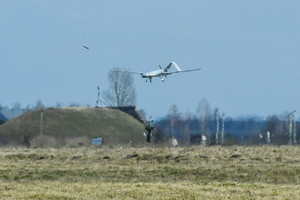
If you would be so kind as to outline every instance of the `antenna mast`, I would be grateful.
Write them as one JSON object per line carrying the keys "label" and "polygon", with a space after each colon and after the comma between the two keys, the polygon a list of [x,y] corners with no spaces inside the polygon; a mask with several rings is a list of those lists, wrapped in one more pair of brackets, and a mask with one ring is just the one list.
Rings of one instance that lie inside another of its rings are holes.
{"label": "antenna mast", "polygon": [[[98,92],[97,96],[96,107],[101,107],[102,107],[101,94],[100,88],[98,85],[97,89],[98,87]],[[100,103],[100,106],[99,105]]]}
{"label": "antenna mast", "polygon": [[293,135],[294,145],[298,144],[297,143],[296,136],[296,114],[295,116],[296,109],[294,112],[294,126]]}
{"label": "antenna mast", "polygon": [[292,112],[291,112],[288,117],[289,117],[289,145],[292,145],[293,144],[292,135],[293,132],[292,127],[293,129],[292,118],[293,116],[296,111],[296,110]]}
{"label": "antenna mast", "polygon": [[219,142],[219,137],[218,139],[219,131],[219,116],[218,107],[215,111],[215,116],[217,124],[217,128],[215,137],[216,143],[217,145]]}
{"label": "antenna mast", "polygon": [[41,110],[40,115],[40,134],[42,137],[43,133],[43,112],[45,111]]}
{"label": "antenna mast", "polygon": [[224,136],[224,123],[225,119],[225,115],[223,112],[222,117],[222,121],[223,119],[222,123],[222,127],[221,138],[221,144],[224,144],[225,143]]}

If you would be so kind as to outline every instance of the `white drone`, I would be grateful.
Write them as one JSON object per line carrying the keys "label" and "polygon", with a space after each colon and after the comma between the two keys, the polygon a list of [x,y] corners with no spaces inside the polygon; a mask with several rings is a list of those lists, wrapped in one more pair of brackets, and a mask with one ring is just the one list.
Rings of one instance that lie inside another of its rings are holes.
{"label": "white drone", "polygon": [[[142,78],[146,78],[146,83],[149,80],[151,83],[153,77],[160,77],[163,83],[164,81],[163,76],[166,77],[169,75],[176,73],[189,72],[201,70],[206,68],[202,67],[204,68],[200,68],[185,70],[181,70],[178,65],[174,62],[172,62],[163,70],[160,65],[159,67],[161,68],[159,70],[155,70],[150,72],[145,73],[143,72],[132,71],[124,70],[115,70],[118,71],[127,72],[136,74],[140,74]],[[172,65],[178,70],[173,72],[168,72]]]}

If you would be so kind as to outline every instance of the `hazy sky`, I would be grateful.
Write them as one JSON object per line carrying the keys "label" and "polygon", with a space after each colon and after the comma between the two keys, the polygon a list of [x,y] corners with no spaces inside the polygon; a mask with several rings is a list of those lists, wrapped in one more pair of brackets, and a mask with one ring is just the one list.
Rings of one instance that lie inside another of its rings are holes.
{"label": "hazy sky", "polygon": [[[212,109],[217,107],[229,116],[252,115],[264,116],[300,110],[300,95],[299,91],[300,81],[300,1],[262,0],[241,1],[237,0],[221,1],[209,1],[191,0],[185,1],[167,0],[139,1],[53,0],[49,1],[31,0],[16,1],[12,0],[0,0],[0,105],[10,106],[19,101],[22,106],[33,105],[40,99],[46,106],[55,106],[58,102],[66,106],[71,103],[94,106],[97,99],[97,86],[104,90],[108,88],[107,72],[114,67],[145,72],[158,69],[159,64],[164,67],[174,60],[182,69],[205,67],[205,70],[192,73],[175,74],[167,77],[164,83],[156,77],[151,84],[144,81],[139,75],[135,75],[138,109],[144,109],[148,115],[158,117],[166,115],[172,104],[176,104],[184,115],[188,110],[194,114],[199,101],[205,97]],[[83,45],[88,46],[90,50],[83,49]]]}

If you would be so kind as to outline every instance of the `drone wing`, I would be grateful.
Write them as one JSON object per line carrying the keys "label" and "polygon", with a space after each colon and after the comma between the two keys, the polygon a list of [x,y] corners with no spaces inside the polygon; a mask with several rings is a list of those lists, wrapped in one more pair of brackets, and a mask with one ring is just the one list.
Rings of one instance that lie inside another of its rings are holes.
{"label": "drone wing", "polygon": [[189,72],[191,72],[206,69],[204,67],[202,68],[191,69],[185,70],[177,71],[166,73],[164,74],[170,75],[176,73]]}

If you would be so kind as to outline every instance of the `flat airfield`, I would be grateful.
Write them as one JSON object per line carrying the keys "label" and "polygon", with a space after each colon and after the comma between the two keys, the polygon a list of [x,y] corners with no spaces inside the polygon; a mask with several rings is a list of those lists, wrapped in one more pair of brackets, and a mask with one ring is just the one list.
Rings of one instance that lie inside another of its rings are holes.
{"label": "flat airfield", "polygon": [[118,146],[107,145],[98,147],[89,146],[74,148],[39,148],[31,149],[16,147],[0,147],[0,199],[300,199],[300,146],[196,146],[180,147],[158,146],[132,146],[128,145]]}

